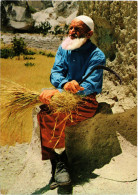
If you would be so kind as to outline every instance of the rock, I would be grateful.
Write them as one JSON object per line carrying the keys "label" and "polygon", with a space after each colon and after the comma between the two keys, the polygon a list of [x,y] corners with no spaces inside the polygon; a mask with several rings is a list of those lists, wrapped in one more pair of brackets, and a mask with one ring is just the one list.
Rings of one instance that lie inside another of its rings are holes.
{"label": "rock", "polygon": [[40,23],[44,23],[48,21],[52,27],[50,30],[54,30],[55,26],[57,26],[59,23],[56,19],[57,16],[56,15],[54,12],[54,9],[53,8],[49,8],[45,10],[42,10],[42,11],[32,14],[32,16],[35,21],[35,22],[34,26],[36,27],[40,25],[42,24]]}
{"label": "rock", "polygon": [[64,17],[60,16],[57,18],[57,21],[62,24],[65,24],[66,23],[66,19]]}
{"label": "rock", "polygon": [[65,24],[69,25],[72,19],[76,17],[77,15],[78,10],[78,6],[77,6],[76,2],[56,2],[58,1],[54,2],[53,0],[53,7],[50,7],[44,10],[42,10],[31,15],[35,21],[35,26],[38,26],[42,23],[40,22],[44,22],[48,21],[52,27],[50,30],[50,31],[54,31],[54,28],[57,26],[61,26],[61,28],[63,28]]}
{"label": "rock", "polygon": [[31,17],[31,15],[28,11],[26,6],[26,8],[19,6],[17,6],[13,4],[6,6],[5,10],[7,11],[7,16],[9,20],[8,25],[10,28],[15,29],[22,30],[26,30],[30,29],[33,25],[34,23],[34,21]]}
{"label": "rock", "polygon": [[30,0],[29,2],[25,2],[9,3],[5,6],[4,6],[2,10],[4,15],[8,18],[6,19],[9,20],[8,27],[11,27],[11,29],[24,30],[30,30],[32,26],[35,27],[39,27],[43,24],[41,23],[49,22],[52,27],[49,31],[49,32],[54,33],[54,30],[56,26],[60,26],[62,30],[63,29],[64,29],[65,24],[69,24],[74,17],[76,17],[78,10],[78,6],[77,2],[69,2],[61,1],[63,2],[57,1],[52,1],[48,2],[42,1],[37,1],[33,2],[33,4]]}
{"label": "rock", "polygon": [[69,25],[70,25],[71,21],[77,16],[78,10],[74,11],[71,15],[66,18],[66,24]]}
{"label": "rock", "polygon": [[49,17],[49,13],[46,13],[46,10],[42,10],[42,11],[37,12],[33,14],[32,13],[32,17],[35,21],[34,27],[35,26],[39,26],[37,25],[41,24],[41,22],[43,22],[47,21]]}
{"label": "rock", "polygon": [[[107,101],[107,103],[111,103],[111,99],[116,93],[118,102],[114,102],[114,112],[123,112],[124,110],[134,106],[134,103],[136,106],[137,98],[137,84],[136,86],[137,75],[137,27],[136,29],[137,23],[137,2],[131,1],[126,3],[122,1],[117,2],[113,1],[101,1],[93,2],[95,1],[90,1],[86,3],[85,1],[79,1],[79,14],[84,14],[88,15],[93,18],[95,25],[95,30],[93,35],[92,40],[105,54],[107,58],[106,65],[116,71],[121,77],[123,82],[121,87],[111,74],[104,71],[103,93],[102,94]],[[129,104],[125,103],[122,107],[122,102],[129,98]],[[131,33],[129,32],[131,28]],[[107,95],[107,91],[109,92]]]}
{"label": "rock", "polygon": [[32,22],[28,23],[30,22],[18,22],[11,20],[9,22],[9,26],[15,29],[22,30],[27,30],[31,28],[32,26]]}
{"label": "rock", "polygon": [[51,1],[28,1],[29,6],[30,6],[38,11],[43,10],[41,9],[46,9],[50,7],[54,7],[53,6]]}
{"label": "rock", "polygon": [[66,18],[70,15],[75,11],[78,10],[78,6],[77,2],[71,1],[73,2],[69,1],[71,2],[67,1],[61,1],[63,2],[57,1],[53,1],[53,3],[54,9],[57,15],[60,16],[64,16]]}
{"label": "rock", "polygon": [[[91,167],[91,170],[94,170],[96,168],[100,168],[106,164],[109,163],[112,158],[122,153],[120,146],[117,134],[118,132],[128,141],[135,146],[137,144],[136,133],[137,135],[136,114],[136,108],[120,114],[109,114],[98,112],[94,117],[84,121],[74,126],[68,127],[66,129],[66,149],[71,166],[72,169],[76,172],[76,170],[84,172]],[[103,111],[107,109],[102,108]]]}

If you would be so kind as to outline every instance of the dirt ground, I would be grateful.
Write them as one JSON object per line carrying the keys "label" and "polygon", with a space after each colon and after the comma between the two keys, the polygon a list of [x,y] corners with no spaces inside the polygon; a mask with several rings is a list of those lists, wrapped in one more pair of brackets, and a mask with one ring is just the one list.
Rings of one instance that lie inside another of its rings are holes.
{"label": "dirt ground", "polygon": [[[36,109],[33,115],[34,124],[32,142],[29,144],[16,144],[16,146],[9,147],[5,146],[0,148],[1,153],[0,158],[0,165],[1,194],[25,194],[23,195],[32,194],[81,194],[106,195],[137,194],[136,188],[137,184],[137,134],[136,130],[137,116],[137,109],[135,108],[122,113],[118,114],[97,113],[94,118],[85,121],[78,125],[66,130],[67,134],[67,151],[71,165],[71,169],[72,185],[63,188],[59,187],[51,191],[48,184],[51,176],[51,168],[49,160],[45,161],[41,161],[40,141],[36,117]],[[70,137],[75,127],[76,133],[81,131],[74,144],[74,136]],[[68,139],[72,140],[69,146]],[[85,137],[83,133],[87,134]]]}

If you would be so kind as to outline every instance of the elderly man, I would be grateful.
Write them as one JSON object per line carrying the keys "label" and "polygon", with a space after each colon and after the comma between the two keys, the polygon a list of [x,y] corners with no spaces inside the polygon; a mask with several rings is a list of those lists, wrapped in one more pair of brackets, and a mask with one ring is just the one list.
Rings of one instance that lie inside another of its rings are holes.
{"label": "elderly man", "polygon": [[[55,58],[55,62],[51,72],[50,80],[53,85],[56,89],[44,90],[40,96],[40,101],[45,104],[41,106],[41,110],[38,115],[38,119],[40,127],[41,135],[42,155],[42,159],[45,160],[50,159],[52,166],[52,176],[51,181],[50,188],[53,189],[58,186],[68,185],[71,181],[69,173],[68,168],[67,158],[65,148],[65,127],[68,126],[74,125],[82,121],[91,117],[95,114],[98,104],[96,100],[96,95],[100,93],[102,89],[103,70],[96,70],[79,86],[79,82],[91,71],[94,66],[101,65],[105,65],[105,56],[103,52],[90,41],[90,39],[93,34],[94,28],[94,24],[92,19],[87,16],[81,15],[72,20],[69,29],[69,35],[62,43],[59,47]],[[84,104],[80,105],[76,111],[72,111],[72,116],[73,120],[64,121],[65,115],[62,113],[56,113],[52,114],[48,107],[49,101],[52,96],[57,93],[59,93],[63,90],[68,91],[72,93],[80,95],[84,95],[83,98]],[[56,135],[53,138],[53,128]],[[54,125],[56,120],[56,126]]]}

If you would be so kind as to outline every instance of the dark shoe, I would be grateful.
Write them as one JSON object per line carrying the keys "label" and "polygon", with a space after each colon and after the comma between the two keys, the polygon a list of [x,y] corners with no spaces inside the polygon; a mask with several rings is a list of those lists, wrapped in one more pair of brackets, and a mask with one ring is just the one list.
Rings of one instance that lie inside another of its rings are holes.
{"label": "dark shoe", "polygon": [[64,162],[59,161],[57,164],[55,174],[55,178],[54,176],[56,183],[57,181],[57,184],[61,186],[65,185],[69,185],[71,182],[71,180],[69,174],[67,170],[67,167],[66,167]]}
{"label": "dark shoe", "polygon": [[58,187],[58,185],[54,178],[55,174],[56,167],[57,161],[54,159],[50,159],[52,167],[52,172],[51,170],[52,176],[49,183],[50,189],[52,190]]}
{"label": "dark shoe", "polygon": [[51,190],[52,190],[58,187],[58,185],[54,178],[52,176],[49,183],[49,185]]}

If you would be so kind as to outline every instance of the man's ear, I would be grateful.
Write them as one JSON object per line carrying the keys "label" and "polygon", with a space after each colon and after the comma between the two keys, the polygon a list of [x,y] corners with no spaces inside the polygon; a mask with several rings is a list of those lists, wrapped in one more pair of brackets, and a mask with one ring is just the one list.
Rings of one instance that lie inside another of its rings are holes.
{"label": "man's ear", "polygon": [[93,31],[92,30],[88,32],[87,31],[86,36],[89,40],[90,38],[93,34]]}

